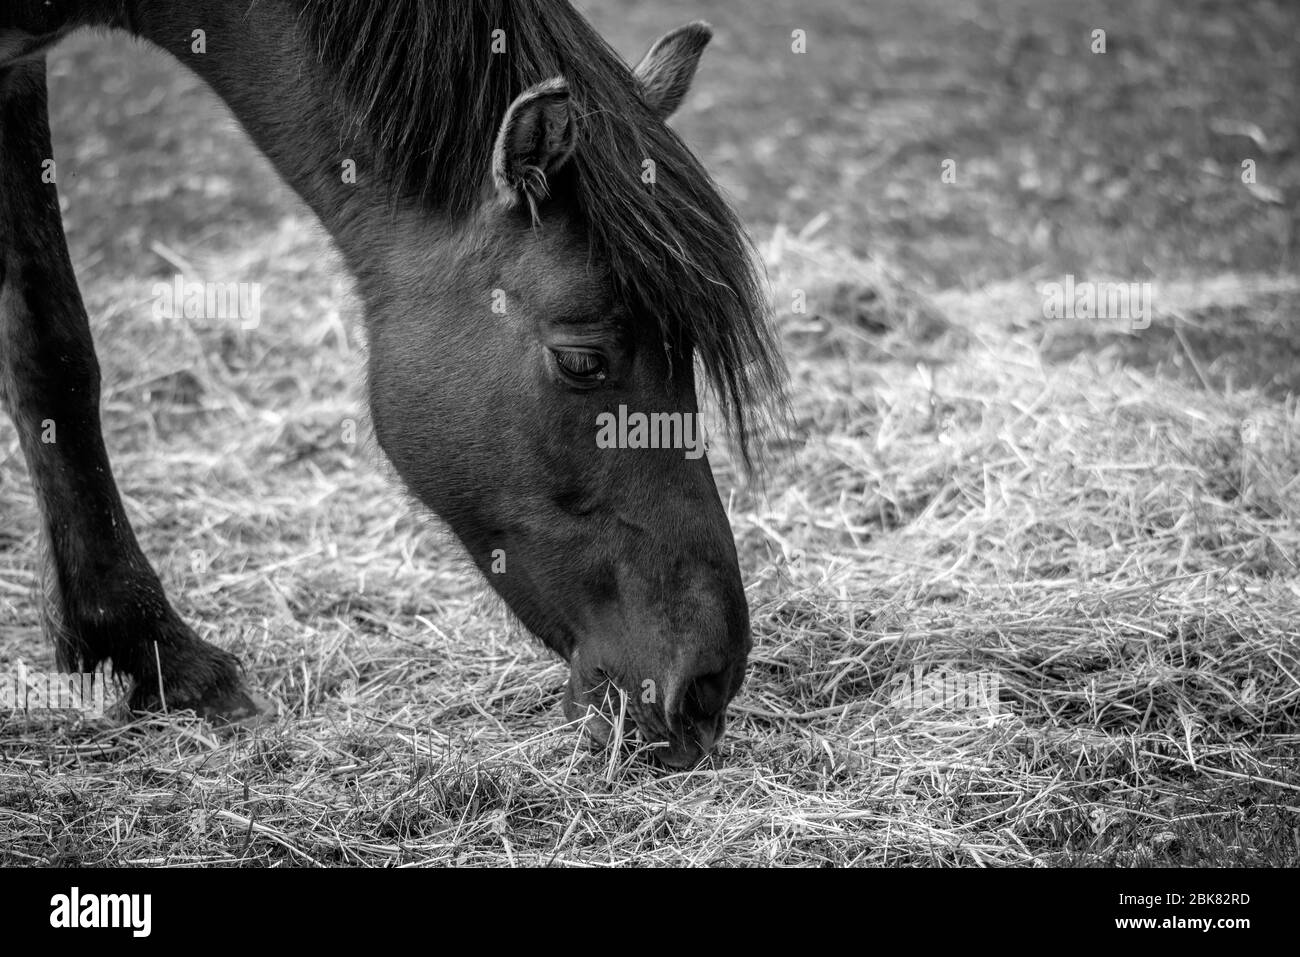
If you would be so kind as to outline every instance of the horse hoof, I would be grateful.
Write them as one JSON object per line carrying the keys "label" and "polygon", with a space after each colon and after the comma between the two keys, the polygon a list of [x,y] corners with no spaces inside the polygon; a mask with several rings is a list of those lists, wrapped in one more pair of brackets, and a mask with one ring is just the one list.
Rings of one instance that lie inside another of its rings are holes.
{"label": "horse hoof", "polygon": [[217,727],[250,727],[273,721],[279,711],[272,700],[248,688],[240,681],[230,687],[212,691],[196,700],[189,700],[160,702],[157,696],[151,696],[147,702],[132,701],[129,705],[125,699],[119,702],[112,715],[117,720],[128,721],[142,714],[165,714],[189,711]]}
{"label": "horse hoof", "polygon": [[277,709],[274,703],[265,696],[253,691],[241,682],[228,691],[200,702],[193,708],[197,714],[214,725],[247,727],[268,723],[276,717]]}

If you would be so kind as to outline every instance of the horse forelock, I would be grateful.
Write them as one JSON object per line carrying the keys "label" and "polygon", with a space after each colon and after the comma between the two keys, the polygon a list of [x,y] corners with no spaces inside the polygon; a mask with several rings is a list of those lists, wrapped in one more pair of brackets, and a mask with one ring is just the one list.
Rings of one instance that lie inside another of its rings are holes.
{"label": "horse forelock", "polygon": [[[586,223],[594,253],[608,261],[618,294],[631,314],[656,324],[669,354],[695,355],[748,461],[750,433],[784,398],[785,367],[768,319],[767,299],[755,253],[737,217],[692,152],[642,100],[629,67],[565,0],[293,0],[313,51],[337,79],[341,103],[356,126],[365,130],[387,172],[422,202],[453,218],[468,215],[481,203],[497,127],[513,99],[530,85],[560,75],[568,81],[578,113],[579,139],[574,156],[577,212]],[[647,169],[653,169],[653,183],[643,181]]]}

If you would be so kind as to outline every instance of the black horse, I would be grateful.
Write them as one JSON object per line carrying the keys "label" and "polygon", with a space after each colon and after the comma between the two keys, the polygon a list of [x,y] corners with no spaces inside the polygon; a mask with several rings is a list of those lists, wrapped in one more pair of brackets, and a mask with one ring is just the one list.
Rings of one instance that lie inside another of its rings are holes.
{"label": "black horse", "polygon": [[[707,458],[675,448],[597,444],[597,422],[606,413],[697,415],[697,365],[727,413],[744,458],[756,411],[780,393],[784,375],[746,235],[698,161],[664,122],[686,93],[710,30],[695,23],[662,37],[633,72],[564,0],[5,0],[0,12],[0,393],[17,428],[42,512],[46,560],[45,620],[64,670],[87,670],[106,660],[132,680],[132,708],[189,708],[214,719],[239,719],[259,709],[232,654],[199,640],[174,612],[130,528],[111,473],[99,423],[99,374],[92,338],[64,238],[55,187],[44,174],[51,156],[44,51],[67,33],[84,26],[120,28],[170,51],[208,83],[335,238],[366,305],[370,406],[378,442],[412,492],[444,519],[518,619],[572,666],[566,708],[575,717],[615,688],[627,692],[629,715],[671,766],[691,763],[722,734],[726,706],[741,685],[752,638],[735,548]],[[57,442],[41,440],[48,422],[56,423]]]}

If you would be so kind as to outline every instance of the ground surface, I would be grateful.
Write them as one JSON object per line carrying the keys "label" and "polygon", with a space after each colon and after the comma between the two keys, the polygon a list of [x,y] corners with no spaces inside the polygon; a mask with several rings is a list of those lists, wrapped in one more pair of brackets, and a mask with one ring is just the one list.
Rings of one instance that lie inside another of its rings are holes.
{"label": "ground surface", "polygon": [[[178,718],[136,727],[0,724],[0,861],[7,863],[772,863],[985,864],[1300,863],[1300,407],[1300,276],[1297,9],[1285,3],[882,2],[839,4],[778,0],[594,0],[582,6],[630,59],[666,28],[703,15],[719,32],[678,126],[733,194],[764,253],[793,378],[794,430],[757,489],[717,462],[747,581],[758,644],[718,767],[668,776],[622,754],[589,756],[559,716],[564,667],[503,621],[437,525],[409,505],[366,440],[355,305],[319,231],[202,86],[164,59],[126,42],[77,37],[52,57],[55,122],[66,223],[104,366],[104,429],[130,515],[176,604],[202,635],[236,652],[285,711],[278,723],[235,738]],[[0,422],[0,657],[49,667],[37,620],[37,516],[12,427]],[[1152,326],[1129,336],[1096,324],[1046,319],[1038,283],[1063,276],[1160,283]],[[264,283],[263,324],[255,331],[152,320],[151,285],[177,273]],[[999,715],[899,707],[889,695],[914,671],[997,676]],[[1088,52],[1092,29],[1107,29],[1107,53]],[[808,31],[808,53],[790,53],[791,30]],[[1241,183],[1242,160],[1256,160],[1257,184]],[[943,160],[956,160],[956,184],[940,181]]]}

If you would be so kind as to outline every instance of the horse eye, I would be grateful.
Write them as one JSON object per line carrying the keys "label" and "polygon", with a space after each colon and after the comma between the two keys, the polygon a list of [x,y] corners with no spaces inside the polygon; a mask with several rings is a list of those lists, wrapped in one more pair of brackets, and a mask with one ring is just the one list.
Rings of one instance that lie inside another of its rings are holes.
{"label": "horse eye", "polygon": [[574,350],[552,350],[557,364],[566,375],[580,384],[594,385],[604,381],[607,376],[606,364],[602,356],[594,352]]}

